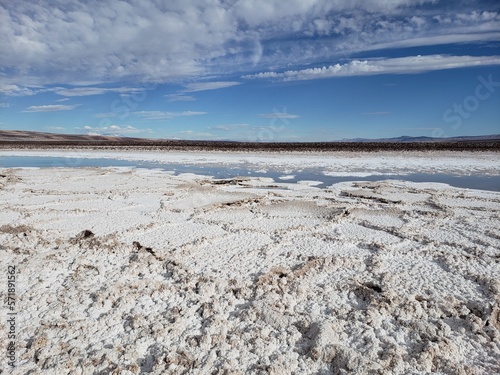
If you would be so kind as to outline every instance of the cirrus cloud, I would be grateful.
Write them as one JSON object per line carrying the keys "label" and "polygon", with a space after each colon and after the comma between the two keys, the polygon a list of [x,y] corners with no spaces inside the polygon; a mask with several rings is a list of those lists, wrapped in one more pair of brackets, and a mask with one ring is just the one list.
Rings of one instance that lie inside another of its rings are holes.
{"label": "cirrus cloud", "polygon": [[195,83],[187,84],[186,87],[185,92],[194,92],[201,91],[212,90],[230,87],[239,85],[241,84],[240,82],[228,81],[229,82],[223,81],[219,82],[215,81],[211,81],[213,82],[207,82]]}
{"label": "cirrus cloud", "polygon": [[394,58],[363,60],[354,60],[345,64],[338,64],[316,68],[312,68],[300,70],[291,70],[283,72],[263,72],[245,76],[242,78],[253,79],[275,79],[287,81],[304,80],[338,77],[385,74],[404,74],[419,73],[428,71],[480,66],[496,65],[500,65],[500,56],[456,56],[436,55],[418,56]]}
{"label": "cirrus cloud", "polygon": [[282,119],[293,119],[301,117],[298,115],[286,113],[275,112],[275,113],[264,114],[260,114],[258,115],[259,117],[275,119],[279,118]]}
{"label": "cirrus cloud", "polygon": [[78,106],[76,105],[39,105],[37,106],[31,106],[25,109],[23,112],[48,112],[65,111],[72,110]]}
{"label": "cirrus cloud", "polygon": [[195,116],[207,114],[207,112],[191,111],[174,112],[156,111],[140,111],[136,112],[131,113],[138,116],[146,120],[158,120],[171,119],[177,117]]}
{"label": "cirrus cloud", "polygon": [[228,124],[226,125],[221,125],[213,126],[209,127],[209,129],[227,131],[231,131],[233,130],[245,128],[249,126],[248,124]]}
{"label": "cirrus cloud", "polygon": [[87,96],[100,95],[111,92],[123,94],[124,93],[136,93],[143,90],[136,88],[120,87],[112,88],[88,87],[80,87],[76,88],[64,88],[58,89],[55,93],[59,95],[68,97],[79,96]]}
{"label": "cirrus cloud", "polygon": [[164,96],[171,102],[180,101],[194,101],[197,99],[194,97],[189,95],[179,94],[169,94]]}

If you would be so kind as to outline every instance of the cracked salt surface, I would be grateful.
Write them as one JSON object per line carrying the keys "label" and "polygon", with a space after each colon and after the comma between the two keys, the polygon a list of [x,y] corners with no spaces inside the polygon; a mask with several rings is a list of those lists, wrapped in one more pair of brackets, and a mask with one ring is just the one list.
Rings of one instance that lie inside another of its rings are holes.
{"label": "cracked salt surface", "polygon": [[[16,341],[17,361],[12,373],[94,374],[98,373],[207,374],[310,374],[343,373],[424,374],[491,374],[500,372],[500,231],[500,192],[458,189],[442,184],[395,181],[343,182],[323,189],[307,184],[291,184],[260,177],[223,180],[192,174],[173,175],[159,170],[121,168],[0,169],[0,263],[17,265],[18,336]],[[5,309],[1,310],[0,337],[7,337]],[[1,369],[7,369],[6,357],[0,357]],[[7,340],[0,340],[0,349],[5,353]],[[5,288],[0,288],[0,299],[5,299]]]}

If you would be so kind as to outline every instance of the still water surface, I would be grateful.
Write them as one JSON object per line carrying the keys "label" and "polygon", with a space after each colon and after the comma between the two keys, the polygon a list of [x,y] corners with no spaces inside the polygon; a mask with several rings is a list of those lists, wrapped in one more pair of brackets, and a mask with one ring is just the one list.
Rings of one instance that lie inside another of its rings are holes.
{"label": "still water surface", "polygon": [[0,158],[0,168],[29,167],[121,167],[152,168],[173,171],[177,174],[182,173],[191,173],[219,178],[232,178],[238,176],[272,177],[276,182],[296,183],[305,180],[322,182],[317,187],[325,187],[339,182],[350,181],[379,181],[388,179],[418,182],[434,182],[445,183],[456,187],[495,191],[500,191],[500,176],[463,175],[433,174],[420,174],[416,173],[404,175],[375,175],[363,177],[355,176],[325,176],[320,169],[305,169],[298,171],[287,171],[286,175],[291,175],[295,177],[285,180],[278,179],[285,174],[281,171],[269,169],[265,171],[252,169],[248,166],[243,165],[233,166],[201,165],[167,164],[138,161],[131,161],[108,159],[99,159],[52,157],[39,157],[9,156]]}

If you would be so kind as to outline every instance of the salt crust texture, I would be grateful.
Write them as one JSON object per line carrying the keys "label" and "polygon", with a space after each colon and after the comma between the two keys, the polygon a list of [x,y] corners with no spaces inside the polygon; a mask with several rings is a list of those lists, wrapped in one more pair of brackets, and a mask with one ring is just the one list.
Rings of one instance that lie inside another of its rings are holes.
{"label": "salt crust texture", "polygon": [[[54,169],[0,169],[0,261],[3,270],[9,265],[17,266],[17,364],[12,374],[346,374],[500,374],[500,233],[499,229],[500,193],[453,188],[448,185],[394,181],[337,184],[323,190],[308,184],[288,184],[261,178],[235,178],[227,181],[186,174],[175,176],[159,171],[110,168]],[[2,308],[0,352],[6,353],[6,309]],[[8,369],[5,355],[1,355],[1,369]],[[1,287],[0,298],[5,300],[6,287]]]}

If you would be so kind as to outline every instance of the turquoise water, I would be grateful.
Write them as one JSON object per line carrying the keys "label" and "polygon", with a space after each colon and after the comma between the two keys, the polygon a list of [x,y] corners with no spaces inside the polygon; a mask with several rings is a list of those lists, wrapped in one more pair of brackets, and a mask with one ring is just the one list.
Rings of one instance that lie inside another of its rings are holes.
{"label": "turquoise water", "polygon": [[321,170],[315,169],[296,171],[287,171],[286,175],[294,175],[294,179],[286,180],[278,180],[285,172],[277,170],[257,171],[243,165],[222,167],[218,166],[173,164],[167,164],[136,161],[131,161],[108,159],[96,159],[49,157],[8,156],[0,158],[0,166],[5,168],[24,167],[115,167],[153,168],[168,171],[173,171],[177,174],[182,173],[191,173],[219,178],[232,178],[238,176],[271,177],[277,182],[286,183],[295,183],[302,180],[310,180],[323,182],[317,187],[325,187],[339,182],[350,181],[379,181],[388,179],[418,182],[434,182],[445,183],[456,187],[495,191],[500,191],[500,176],[491,176],[471,175],[463,176],[459,175],[437,174],[380,175],[363,177],[353,176],[344,176],[340,177],[323,175]]}

